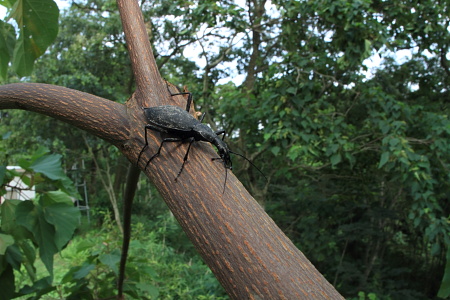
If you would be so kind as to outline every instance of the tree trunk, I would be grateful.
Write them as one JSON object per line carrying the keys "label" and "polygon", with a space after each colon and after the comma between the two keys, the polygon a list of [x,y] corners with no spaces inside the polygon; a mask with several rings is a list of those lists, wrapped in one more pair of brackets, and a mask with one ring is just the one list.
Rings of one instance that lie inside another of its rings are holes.
{"label": "tree trunk", "polygon": [[[148,131],[149,146],[137,164],[155,184],[167,204],[196,248],[232,299],[344,299],[325,279],[276,225],[229,170],[225,170],[222,162],[210,160],[218,156],[210,144],[199,142],[193,144],[185,167],[178,180],[174,180],[181,166],[188,145],[173,143],[165,144],[160,156],[156,158],[143,170],[148,160],[157,150],[161,142],[160,134]],[[170,97],[165,85],[159,74],[145,30],[142,16],[136,0],[117,0],[120,11],[138,89],[124,105],[71,89],[43,84],[11,84],[0,87],[0,109],[24,109],[48,115],[83,129],[117,146],[132,164],[136,164],[138,156],[144,144],[144,126],[146,122],[142,107],[156,106],[166,104],[185,106],[185,100],[182,96]],[[226,175],[228,171],[225,190],[223,190]]]}

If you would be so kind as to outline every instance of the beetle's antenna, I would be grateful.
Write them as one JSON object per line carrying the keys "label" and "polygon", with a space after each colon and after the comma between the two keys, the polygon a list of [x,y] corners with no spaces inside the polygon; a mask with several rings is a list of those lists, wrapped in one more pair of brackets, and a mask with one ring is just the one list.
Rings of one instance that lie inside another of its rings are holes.
{"label": "beetle's antenna", "polygon": [[227,169],[225,166],[224,170],[225,168],[225,181],[224,182],[223,195],[226,187],[227,177],[227,172],[228,174]]}
{"label": "beetle's antenna", "polygon": [[243,158],[248,161],[251,165],[261,173],[266,180],[267,182],[268,180],[264,173],[254,164],[247,158],[241,154],[234,152],[230,150],[229,152],[233,154],[237,155]]}
{"label": "beetle's antenna", "polygon": [[224,160],[222,158],[218,157],[215,158],[211,158],[212,161],[218,160],[222,160],[222,162],[224,166],[225,172],[225,180],[224,182],[223,195],[226,187],[227,177],[227,169],[230,169],[228,168],[227,167]]}

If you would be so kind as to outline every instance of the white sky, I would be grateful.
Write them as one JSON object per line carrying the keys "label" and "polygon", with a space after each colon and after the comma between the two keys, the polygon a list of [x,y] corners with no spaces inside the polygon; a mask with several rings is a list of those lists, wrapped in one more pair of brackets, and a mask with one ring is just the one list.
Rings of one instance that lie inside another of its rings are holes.
{"label": "white sky", "polygon": [[55,0],[55,1],[58,6],[60,10],[66,8],[68,8],[70,6],[70,2],[72,1],[68,0]]}
{"label": "white sky", "polygon": [[[375,70],[379,67],[382,62],[382,59],[378,53],[376,53],[362,63],[367,66],[369,70],[366,74],[367,77],[370,78],[372,77]],[[411,58],[412,51],[408,50],[402,50],[404,51],[399,51],[395,54],[397,62],[403,62]],[[55,1],[59,8],[61,10],[69,7],[72,0],[55,0]],[[235,74],[235,78],[230,78],[222,80],[222,81],[226,82],[231,79],[233,81],[237,84],[245,78],[240,78],[239,74]],[[3,19],[6,13],[6,8],[0,5],[0,18]],[[200,61],[197,56],[197,63],[200,67],[205,62]],[[236,67],[232,65],[224,66],[232,69]],[[185,51],[185,56],[193,51]],[[237,3],[241,2],[243,0],[236,0]]]}

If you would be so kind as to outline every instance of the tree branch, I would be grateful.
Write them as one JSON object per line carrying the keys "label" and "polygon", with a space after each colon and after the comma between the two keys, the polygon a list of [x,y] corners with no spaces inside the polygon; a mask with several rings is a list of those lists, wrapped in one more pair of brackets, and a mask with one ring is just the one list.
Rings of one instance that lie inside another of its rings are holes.
{"label": "tree branch", "polygon": [[39,113],[58,119],[91,133],[117,146],[123,143],[129,138],[130,132],[130,124],[128,121],[127,111],[124,105],[89,94],[75,90],[63,87],[45,84],[27,83],[11,84],[0,86],[0,109],[22,109]]}

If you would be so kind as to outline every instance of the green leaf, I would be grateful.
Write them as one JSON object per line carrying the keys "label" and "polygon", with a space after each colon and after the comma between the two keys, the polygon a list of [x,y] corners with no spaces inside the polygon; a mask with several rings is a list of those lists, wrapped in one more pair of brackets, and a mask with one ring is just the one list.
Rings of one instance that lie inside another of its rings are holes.
{"label": "green leaf", "polygon": [[85,277],[89,274],[89,272],[95,269],[95,265],[91,264],[83,264],[83,265],[80,269],[73,273],[73,277],[76,281],[77,280],[81,279]]}
{"label": "green leaf", "polygon": [[391,149],[395,149],[396,146],[400,143],[400,139],[394,137],[394,138],[389,139],[389,144],[391,148]]}
{"label": "green leaf", "polygon": [[[20,242],[20,247],[24,255],[23,259],[24,263],[30,265],[28,266],[33,266],[36,259],[36,250],[32,244],[28,239],[27,241]],[[30,272],[30,270],[27,271]]]}
{"label": "green leaf", "polygon": [[117,252],[112,252],[114,253],[107,254],[103,254],[99,256],[99,258],[100,262],[108,266],[117,274],[118,274],[118,264],[120,260],[121,255]]}
{"label": "green leaf", "polygon": [[19,76],[26,76],[31,74],[33,68],[34,60],[44,53],[48,46],[53,42],[57,35],[58,31],[58,23],[59,11],[57,6],[53,0],[18,0],[12,9],[11,15],[16,21],[20,31],[20,34],[14,49],[13,67]]}
{"label": "green leaf", "polygon": [[6,23],[0,20],[0,79],[6,80],[8,67],[10,60],[13,55],[13,51],[15,44],[15,36],[16,36],[14,28],[11,24]]}
{"label": "green leaf", "polygon": [[276,146],[275,146],[271,148],[271,151],[275,156],[278,155],[278,154],[280,151],[281,150],[280,147]]}
{"label": "green leaf", "polygon": [[0,255],[4,255],[6,251],[6,249],[10,246],[14,244],[14,238],[10,235],[0,233]]}
{"label": "green leaf", "polygon": [[76,248],[77,252],[81,252],[82,251],[87,250],[95,246],[95,242],[93,240],[89,239],[83,239],[77,246]]}
{"label": "green leaf", "polygon": [[1,5],[7,8],[11,8],[14,3],[17,0],[0,0],[0,5]]}
{"label": "green leaf", "polygon": [[151,299],[157,299],[159,295],[159,290],[156,286],[145,283],[137,283],[136,286],[139,290],[143,292],[148,293]]}
{"label": "green leaf", "polygon": [[77,197],[78,193],[71,179],[67,177],[63,170],[61,166],[61,155],[57,154],[51,154],[45,155],[47,149],[41,148],[40,149],[41,152],[37,152],[33,155],[34,161],[27,167],[35,172],[40,173],[49,178],[55,181],[55,185],[60,189],[69,194]]}
{"label": "green leaf", "polygon": [[17,226],[15,222],[16,208],[18,204],[22,202],[23,201],[17,200],[7,200],[0,206],[1,220],[1,229],[5,232],[11,233],[14,229]]}
{"label": "green leaf", "polygon": [[297,145],[295,145],[291,147],[288,152],[287,155],[291,161],[295,161],[297,158],[301,153],[301,146]]}
{"label": "green leaf", "polygon": [[389,160],[390,156],[390,153],[388,152],[384,152],[381,157],[378,167],[378,168],[382,168]]}
{"label": "green leaf", "polygon": [[21,295],[28,295],[32,293],[36,293],[36,295],[33,299],[40,299],[40,296],[44,295],[56,289],[56,287],[52,286],[52,277],[48,276],[34,282],[32,286],[27,285],[22,288],[19,292],[18,294]]}
{"label": "green leaf", "polygon": [[389,123],[386,121],[380,121],[379,124],[379,126],[383,134],[387,134],[391,128]]}
{"label": "green leaf", "polygon": [[10,245],[6,251],[5,256],[7,263],[13,267],[14,269],[19,271],[21,267],[21,265],[23,261],[23,256],[17,244],[12,244],[14,245]]}
{"label": "green leaf", "polygon": [[294,94],[294,96],[297,92],[297,88],[295,87],[290,87],[286,90],[287,93]]}
{"label": "green leaf", "polygon": [[61,281],[61,283],[69,283],[75,281],[77,281],[86,277],[90,272],[91,271],[95,269],[95,265],[84,262],[82,266],[80,266],[72,267],[63,277]]}
{"label": "green leaf", "polygon": [[364,51],[362,57],[366,58],[370,56],[372,48],[372,44],[371,41],[366,39],[365,41],[364,39]]}
{"label": "green leaf", "polygon": [[341,162],[342,158],[340,154],[341,153],[336,153],[332,155],[330,159],[331,161],[332,166],[335,166]]}
{"label": "green leaf", "polygon": [[41,207],[36,205],[36,207],[32,201],[23,201],[19,203],[16,210],[17,224],[21,225],[28,229],[32,233],[35,240],[39,246],[39,255],[42,261],[51,275],[53,274],[53,255],[58,252],[58,249],[55,242],[55,229],[52,224],[47,222]]}
{"label": "green leaf", "polygon": [[54,240],[58,250],[62,249],[72,237],[78,225],[78,220],[80,216],[79,209],[73,206],[73,203],[70,197],[66,194],[60,191],[56,191],[52,192],[49,192],[43,195],[40,200],[40,204],[42,205],[45,218],[47,222],[54,225],[55,231],[55,238]]}
{"label": "green leaf", "polygon": [[158,273],[152,268],[148,266],[143,266],[140,268],[142,271],[142,272],[154,279],[157,278],[158,278]]}
{"label": "green leaf", "polygon": [[45,155],[36,159],[31,165],[30,168],[37,173],[41,173],[49,178],[53,180],[58,180],[62,179],[66,177],[61,166],[61,155],[57,154],[51,154],[49,155]]}
{"label": "green leaf", "polygon": [[38,158],[50,153],[50,151],[47,147],[43,146],[39,146],[39,148],[35,151],[32,153],[31,162],[32,163]]}

